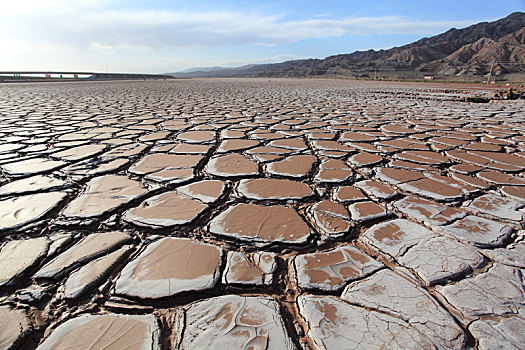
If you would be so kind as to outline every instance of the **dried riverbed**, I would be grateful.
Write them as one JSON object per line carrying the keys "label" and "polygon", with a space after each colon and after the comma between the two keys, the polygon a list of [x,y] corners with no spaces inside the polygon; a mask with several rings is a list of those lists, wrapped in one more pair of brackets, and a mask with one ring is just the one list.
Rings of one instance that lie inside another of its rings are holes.
{"label": "dried riverbed", "polygon": [[513,101],[489,104],[465,103],[462,92],[431,85],[347,81],[343,80],[213,79],[195,80],[0,85],[0,349],[124,349],[309,349],[438,348],[519,349],[525,347],[524,221],[525,193],[525,102]]}

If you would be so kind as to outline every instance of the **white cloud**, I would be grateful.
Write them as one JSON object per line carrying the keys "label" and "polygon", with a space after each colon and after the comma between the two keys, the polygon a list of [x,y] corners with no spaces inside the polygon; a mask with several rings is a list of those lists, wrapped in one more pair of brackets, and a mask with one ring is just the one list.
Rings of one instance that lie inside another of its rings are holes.
{"label": "white cloud", "polygon": [[[114,71],[129,72],[137,71],[150,72],[169,72],[197,66],[209,66],[214,65],[233,66],[251,63],[277,62],[292,59],[322,55],[322,49],[310,52],[300,45],[296,53],[290,47],[281,50],[280,44],[298,42],[302,40],[358,35],[363,36],[378,34],[408,34],[419,36],[437,33],[452,27],[462,27],[478,21],[421,21],[405,17],[388,16],[380,17],[337,17],[332,13],[326,13],[302,20],[288,20],[281,14],[260,14],[255,12],[217,11],[195,12],[186,10],[152,9],[129,9],[129,0],[17,0],[13,1],[1,0],[3,5],[0,14],[0,46],[6,49],[0,57],[0,68],[7,70],[55,69],[105,71],[105,66]],[[143,0],[140,5],[147,5],[148,1]],[[122,7],[128,7],[121,11],[114,10]],[[300,52],[301,56],[293,55]]]}
{"label": "white cloud", "polygon": [[0,15],[0,37],[8,37],[27,44],[45,44],[61,47],[73,47],[86,50],[141,49],[157,50],[164,49],[190,48],[225,45],[260,45],[271,46],[308,39],[334,37],[347,35],[398,34],[427,35],[455,26],[464,26],[472,23],[468,21],[421,21],[399,16],[347,18],[314,17],[310,19],[298,21],[285,21],[278,15],[261,15],[253,13],[231,12],[197,12],[162,10],[113,11],[103,8],[108,2],[93,0],[79,2],[62,0],[20,0],[6,3]]}

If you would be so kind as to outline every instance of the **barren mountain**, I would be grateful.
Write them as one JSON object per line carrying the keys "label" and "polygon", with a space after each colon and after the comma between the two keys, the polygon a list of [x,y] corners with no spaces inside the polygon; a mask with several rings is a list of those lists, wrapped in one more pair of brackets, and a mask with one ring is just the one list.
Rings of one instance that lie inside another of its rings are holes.
{"label": "barren mountain", "polygon": [[525,13],[517,12],[495,22],[483,22],[461,29],[453,28],[444,33],[405,45],[386,50],[357,51],[349,54],[342,54],[319,59],[296,60],[273,64],[251,65],[234,68],[222,68],[214,70],[198,70],[189,72],[171,73],[178,77],[261,76],[300,76],[349,74],[366,76],[373,72],[391,72],[396,71],[417,72],[421,74],[464,75],[473,75],[486,74],[492,69],[495,74],[525,72]]}
{"label": "barren mountain", "polygon": [[487,67],[493,66],[493,73],[499,74],[523,71],[525,60],[525,27],[504,37],[497,41],[484,37],[471,44],[465,45],[446,57],[443,62],[431,62],[422,68],[433,71],[437,71],[441,74],[487,74]]}

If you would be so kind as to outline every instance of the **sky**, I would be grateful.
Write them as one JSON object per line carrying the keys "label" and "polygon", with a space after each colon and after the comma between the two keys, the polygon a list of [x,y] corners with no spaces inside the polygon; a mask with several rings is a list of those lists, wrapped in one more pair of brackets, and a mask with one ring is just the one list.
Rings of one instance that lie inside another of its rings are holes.
{"label": "sky", "polygon": [[0,0],[0,71],[74,71],[156,73],[176,72],[195,67],[222,66],[227,67],[258,63],[267,63],[306,58],[323,58],[331,55],[371,49],[387,49],[441,33],[453,27],[462,28],[479,22],[496,20],[517,11],[525,12],[525,0],[435,0],[431,1],[395,0],[350,0],[342,1],[320,0],[225,1],[99,0]]}

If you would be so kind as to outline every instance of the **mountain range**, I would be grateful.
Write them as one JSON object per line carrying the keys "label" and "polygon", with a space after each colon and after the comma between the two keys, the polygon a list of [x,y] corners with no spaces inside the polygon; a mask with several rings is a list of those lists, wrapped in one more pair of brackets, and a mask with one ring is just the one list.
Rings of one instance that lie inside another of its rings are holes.
{"label": "mountain range", "polygon": [[177,77],[292,77],[346,75],[361,77],[402,75],[406,76],[415,75],[471,76],[488,74],[491,70],[494,75],[525,72],[525,12],[516,12],[495,22],[483,22],[460,29],[453,28],[441,34],[420,40],[406,45],[385,50],[369,50],[331,56],[324,59],[306,59],[267,64],[254,64],[232,68],[215,67],[201,68],[194,68],[181,72],[167,74]]}

